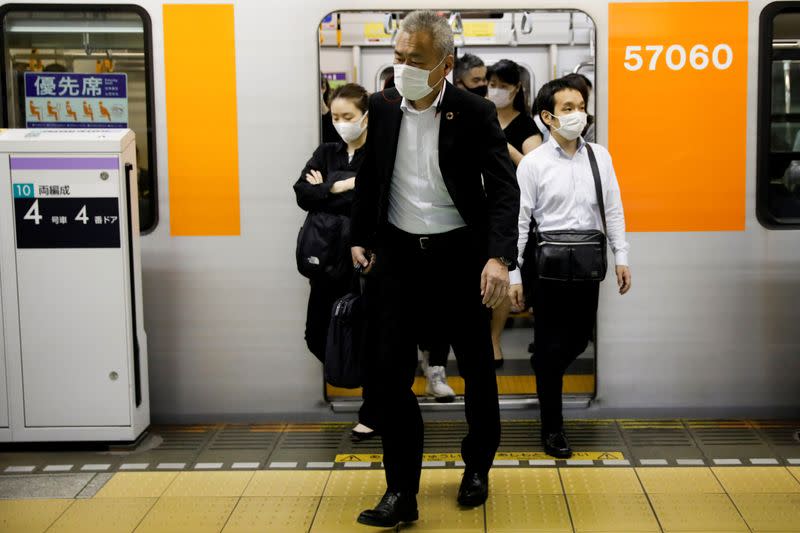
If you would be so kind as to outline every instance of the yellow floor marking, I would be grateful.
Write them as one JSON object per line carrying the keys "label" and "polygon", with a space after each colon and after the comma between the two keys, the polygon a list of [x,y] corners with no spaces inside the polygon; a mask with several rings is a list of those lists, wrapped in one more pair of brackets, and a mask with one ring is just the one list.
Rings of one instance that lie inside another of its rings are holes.
{"label": "yellow floor marking", "polygon": [[249,497],[321,497],[330,473],[329,471],[258,471],[253,476],[244,492],[244,496]]}
{"label": "yellow floor marking", "polygon": [[95,496],[95,498],[117,498],[140,497],[160,497],[177,476],[178,472],[121,472],[114,475]]}
{"label": "yellow floor marking", "polygon": [[564,494],[501,494],[496,492],[494,487],[490,485],[492,491],[486,505],[486,518],[487,532],[492,533],[572,533],[572,527]]}
{"label": "yellow floor marking", "polygon": [[0,531],[7,533],[20,533],[43,532],[72,504],[74,500],[60,499],[41,499],[39,500],[0,500]]}
{"label": "yellow floor marking", "polygon": [[337,470],[330,472],[330,477],[324,491],[324,496],[329,497],[379,497],[383,495],[386,490],[385,473],[383,470],[356,470],[352,471],[344,470]]}
{"label": "yellow floor marking", "polygon": [[239,500],[222,533],[260,533],[269,532],[292,533],[306,533],[310,527],[319,504],[320,497],[244,497]]}
{"label": "yellow floor marking", "polygon": [[661,524],[666,532],[676,532],[701,531],[726,533],[741,532],[749,532],[749,529],[730,499],[727,494],[650,494],[650,500]]}
{"label": "yellow floor marking", "polygon": [[713,467],[712,470],[728,493],[800,493],[800,483],[783,467],[774,467],[745,466],[741,467]]}
{"label": "yellow floor marking", "polygon": [[[625,459],[624,454],[619,451],[575,451],[571,459],[586,460],[620,460]],[[554,459],[554,457],[550,456],[543,452],[497,452],[495,456],[495,460],[518,460],[522,461],[535,460]],[[362,454],[355,453],[351,454],[337,454],[334,461],[338,463],[353,462],[367,462],[378,463],[383,460],[383,454]],[[461,453],[427,453],[423,455],[423,462],[436,461],[454,462],[462,460]]]}
{"label": "yellow floor marking", "polygon": [[791,466],[793,467],[787,467],[787,468],[794,477],[799,481],[800,481],[800,467],[796,466]]}
{"label": "yellow floor marking", "polygon": [[[536,393],[536,387],[534,375],[504,376],[497,376],[498,391],[500,395],[531,395]],[[579,375],[569,374],[564,376],[563,385],[563,393],[568,394],[592,394],[595,389],[595,377],[591,374]],[[362,393],[361,389],[345,389],[326,385],[328,396],[332,398],[349,397],[361,397]],[[448,384],[458,396],[464,394],[464,379],[458,376],[449,376],[447,380]],[[426,396],[426,381],[424,377],[417,376],[412,387],[415,394],[420,397]]]}
{"label": "yellow floor marking", "polygon": [[217,532],[221,531],[236,505],[238,498],[234,497],[162,497],[156,503],[136,530],[136,533],[194,533]]}
{"label": "yellow floor marking", "polygon": [[48,533],[128,533],[133,531],[156,502],[157,498],[104,498],[78,500],[48,529]]}
{"label": "yellow floor marking", "polygon": [[419,496],[418,500],[420,519],[409,528],[408,532],[417,531],[431,533],[459,532],[484,533],[484,510],[482,506],[470,509],[458,507],[455,494],[438,494],[434,495]]}
{"label": "yellow floor marking", "polygon": [[237,497],[242,495],[254,473],[253,471],[226,471],[222,472],[181,472],[165,492],[164,497]]}
{"label": "yellow floor marking", "polygon": [[748,524],[755,532],[768,531],[772,532],[783,531],[800,531],[800,494],[751,494],[740,493],[731,495],[732,500]]}
{"label": "yellow floor marking", "polygon": [[448,469],[436,468],[434,469],[425,469],[422,471],[420,483],[419,499],[442,497],[450,498],[455,501],[463,475],[463,469]]}
{"label": "yellow floor marking", "polygon": [[589,467],[587,468],[561,468],[560,473],[566,494],[590,494],[594,493],[611,494],[642,494],[643,491],[633,468],[619,468]]}
{"label": "yellow floor marking", "polygon": [[705,467],[654,467],[652,468],[637,468],[636,471],[645,489],[648,494],[668,493],[673,494],[724,493],[724,490],[710,469]]}
{"label": "yellow floor marking", "polygon": [[563,494],[561,482],[557,468],[495,468],[490,471],[490,490],[492,494],[503,495],[530,494]]}
{"label": "yellow floor marking", "polygon": [[660,528],[645,495],[641,494],[568,494],[567,499],[576,533],[591,532],[617,533],[638,532],[660,532]]}
{"label": "yellow floor marking", "polygon": [[356,522],[356,518],[361,511],[374,507],[379,502],[379,497],[370,495],[358,497],[323,497],[321,501],[309,533],[383,533],[394,532],[396,528],[386,529],[381,529],[361,525]]}

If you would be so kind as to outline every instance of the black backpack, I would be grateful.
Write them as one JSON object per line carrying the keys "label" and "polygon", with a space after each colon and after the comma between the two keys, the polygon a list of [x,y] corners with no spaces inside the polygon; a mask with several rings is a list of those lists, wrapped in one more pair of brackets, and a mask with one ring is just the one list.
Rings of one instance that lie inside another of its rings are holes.
{"label": "black backpack", "polygon": [[296,261],[298,270],[301,275],[311,279],[317,279],[340,280],[352,271],[352,263],[349,247],[350,219],[346,216],[317,211],[308,212],[307,216],[297,236]]}
{"label": "black backpack", "polygon": [[325,381],[335,387],[348,388],[357,388],[363,384],[364,370],[364,355],[367,348],[367,306],[363,288],[364,281],[360,279],[359,268],[355,274],[354,285],[350,292],[336,301],[332,308],[325,353],[324,370]]}

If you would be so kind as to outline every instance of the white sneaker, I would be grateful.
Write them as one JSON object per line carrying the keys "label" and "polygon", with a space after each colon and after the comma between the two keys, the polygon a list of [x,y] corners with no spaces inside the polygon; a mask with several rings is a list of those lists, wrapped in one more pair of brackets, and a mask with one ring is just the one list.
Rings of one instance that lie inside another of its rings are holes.
{"label": "white sneaker", "polygon": [[426,393],[434,397],[436,401],[444,403],[453,401],[455,398],[455,391],[448,385],[444,366],[428,366],[425,373],[427,378]]}

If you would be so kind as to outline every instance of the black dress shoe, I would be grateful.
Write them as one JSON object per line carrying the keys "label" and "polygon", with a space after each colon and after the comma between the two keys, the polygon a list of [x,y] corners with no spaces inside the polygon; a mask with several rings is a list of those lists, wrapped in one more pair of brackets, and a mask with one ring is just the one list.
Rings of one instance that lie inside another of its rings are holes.
{"label": "black dress shoe", "polygon": [[465,471],[459,490],[457,500],[460,505],[467,507],[476,507],[481,505],[487,500],[489,489],[488,474],[481,474],[474,472]]}
{"label": "black dress shoe", "polygon": [[363,432],[351,430],[351,439],[355,441],[362,441],[370,439],[378,435],[378,431],[374,430],[367,432]]}
{"label": "black dress shoe", "polygon": [[498,359],[494,359],[494,363],[495,369],[499,369],[503,367],[504,365],[504,358],[502,357]]}
{"label": "black dress shoe", "polygon": [[418,510],[415,496],[404,493],[387,491],[381,499],[377,506],[373,509],[363,511],[359,516],[357,520],[358,523],[370,526],[388,528],[395,527],[402,522],[412,522],[418,520]]}
{"label": "black dress shoe", "polygon": [[542,435],[542,442],[545,452],[549,455],[558,458],[566,459],[572,456],[572,450],[566,437],[563,431],[549,433]]}

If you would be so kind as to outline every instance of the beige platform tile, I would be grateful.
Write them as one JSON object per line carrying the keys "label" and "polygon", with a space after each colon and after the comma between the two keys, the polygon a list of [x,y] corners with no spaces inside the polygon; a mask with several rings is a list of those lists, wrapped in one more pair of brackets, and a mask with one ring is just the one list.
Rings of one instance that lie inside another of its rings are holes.
{"label": "beige platform tile", "polygon": [[238,497],[162,497],[156,503],[136,530],[136,533],[194,533],[217,532],[221,531],[236,505]]}
{"label": "beige platform tile", "polygon": [[319,505],[320,497],[243,497],[239,501],[234,511],[230,517],[223,531],[225,533],[306,533],[311,525],[315,514]]}
{"label": "beige platform tile", "polygon": [[53,524],[47,533],[129,533],[135,530],[146,514],[156,502],[157,498],[104,498],[100,499],[88,499],[78,500]]}
{"label": "beige platform tile", "polygon": [[95,498],[118,498],[141,497],[147,498],[156,497],[160,497],[177,476],[179,472],[121,472],[114,475],[95,496]]}
{"label": "beige platform tile", "polygon": [[455,494],[442,494],[425,496],[421,494],[418,499],[420,519],[411,526],[402,528],[402,531],[433,533],[458,532],[485,533],[485,519],[483,506],[470,509],[460,508],[456,501]]}
{"label": "beige platform tile", "polygon": [[646,492],[650,494],[664,493],[671,494],[724,493],[725,491],[709,468],[701,467],[658,467],[656,468],[637,468],[636,471]]}
{"label": "beige platform tile", "polygon": [[341,470],[337,470],[329,472],[330,476],[324,490],[324,496],[339,497],[359,497],[363,496],[378,497],[382,496],[386,490],[385,474],[383,470],[355,470],[351,471]]}
{"label": "beige platform tile", "polygon": [[557,468],[503,468],[490,470],[490,493],[495,494],[563,494],[561,482]]}
{"label": "beige platform tile", "polygon": [[165,492],[163,496],[168,497],[237,497],[242,495],[254,474],[254,471],[226,471],[224,472],[181,472]]}
{"label": "beige platform tile", "polygon": [[660,532],[660,528],[645,495],[641,494],[569,494],[567,498],[569,507],[576,533],[590,532],[597,533]]}
{"label": "beige platform tile", "polygon": [[573,532],[564,494],[501,494],[496,492],[490,495],[486,508],[486,524],[488,533],[533,533],[545,532],[550,533]]}
{"label": "beige platform tile", "polygon": [[565,494],[643,494],[642,488],[633,468],[622,468],[591,467],[587,468],[568,468],[560,469]]}
{"label": "beige platform tile", "polygon": [[243,494],[248,497],[321,497],[331,472],[322,470],[304,471],[272,471],[256,471]]}
{"label": "beige platform tile", "polygon": [[440,469],[423,469],[420,481],[420,489],[418,498],[420,501],[428,498],[437,497],[444,497],[452,499],[455,503],[459,487],[463,477],[463,469]]}
{"label": "beige platform tile", "polygon": [[774,532],[791,531],[796,532],[800,531],[800,494],[796,493],[788,494],[756,494],[736,493],[731,495],[732,500],[748,524],[754,532]]}
{"label": "beige platform tile", "polygon": [[323,496],[311,527],[310,533],[380,533],[395,531],[395,529],[383,529],[360,525],[355,521],[361,511],[375,506],[380,498],[373,495],[363,495],[365,496],[333,497]]}
{"label": "beige platform tile", "polygon": [[787,467],[787,468],[794,477],[799,481],[800,481],[800,466],[793,466],[791,467]]}
{"label": "beige platform tile", "polygon": [[800,493],[800,484],[785,467],[763,466],[749,466],[745,467],[715,467],[711,469],[720,481],[727,492],[732,493]]}
{"label": "beige platform tile", "polygon": [[74,500],[62,499],[43,499],[39,500],[8,500],[0,501],[0,530],[4,533],[36,533],[43,532],[72,504]]}
{"label": "beige platform tile", "polygon": [[650,494],[650,500],[664,531],[668,533],[701,531],[729,533],[738,532],[749,532],[747,525],[742,519],[736,508],[730,500],[727,494],[705,494],[691,493],[689,494]]}

